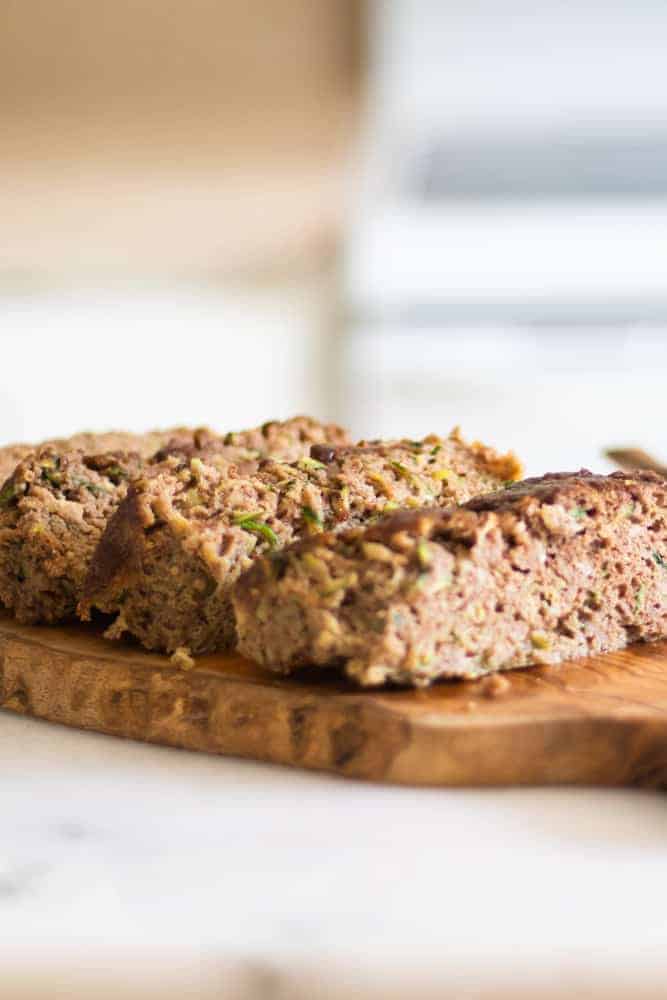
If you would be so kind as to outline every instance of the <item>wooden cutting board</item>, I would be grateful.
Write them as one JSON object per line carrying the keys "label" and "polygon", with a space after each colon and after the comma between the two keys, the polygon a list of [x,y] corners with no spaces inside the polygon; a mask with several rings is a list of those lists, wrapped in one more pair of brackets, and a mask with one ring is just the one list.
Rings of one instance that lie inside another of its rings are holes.
{"label": "wooden cutting board", "polygon": [[0,706],[13,711],[70,726],[154,743],[335,772],[346,776],[394,783],[432,785],[589,784],[667,786],[667,643],[635,646],[626,651],[549,668],[531,668],[473,682],[445,682],[424,691],[360,691],[332,676],[280,679],[233,655],[202,656],[191,671],[176,669],[166,657],[150,654],[129,645],[106,642],[87,626],[28,628],[0,617]]}

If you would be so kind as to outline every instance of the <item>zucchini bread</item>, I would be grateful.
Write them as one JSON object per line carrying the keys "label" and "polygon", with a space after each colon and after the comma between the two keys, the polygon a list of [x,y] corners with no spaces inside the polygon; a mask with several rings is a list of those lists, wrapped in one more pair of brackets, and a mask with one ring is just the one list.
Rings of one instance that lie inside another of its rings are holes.
{"label": "zucchini bread", "polygon": [[449,505],[490,490],[519,475],[520,467],[513,454],[503,456],[479,444],[467,445],[456,430],[447,438],[428,437],[422,441],[372,442],[353,447],[314,446],[310,456],[293,463],[266,460],[250,476],[214,467],[198,458],[174,455],[136,481],[108,525],[93,558],[80,605],[81,617],[89,617],[92,607],[118,616],[108,633],[111,638],[129,632],[148,648],[172,652],[185,649],[197,654],[231,646],[236,638],[230,592],[233,584],[258,556],[283,546],[304,535],[317,535],[324,530],[365,523],[398,508],[430,504]]}
{"label": "zucchini bread", "polygon": [[596,475],[585,471],[533,478],[448,511],[428,509],[395,515],[369,528],[311,538],[257,562],[236,586],[234,600],[240,652],[270,669],[285,673],[303,666],[338,666],[359,685],[403,684],[425,685],[440,677],[472,677],[533,664],[545,664],[622,648],[635,640],[652,640],[667,636],[667,481],[652,473]]}
{"label": "zucchini bread", "polygon": [[[346,440],[346,433],[334,425],[324,425],[304,416],[283,422],[268,422],[263,427],[222,436],[206,429],[186,429],[137,435],[114,433],[99,435],[81,434],[69,440],[80,447],[62,450],[67,443],[59,440],[24,457],[0,491],[0,600],[22,623],[53,623],[74,615],[94,549],[111,514],[125,496],[129,480],[152,465],[149,456],[159,444],[165,453],[174,452],[176,463],[185,461],[184,456],[210,453],[212,461],[226,471],[234,464],[256,468],[261,457],[305,454],[313,443],[326,441],[329,434],[337,442]],[[140,451],[109,451],[96,455],[85,454],[80,448],[91,445],[120,445],[136,445]]]}

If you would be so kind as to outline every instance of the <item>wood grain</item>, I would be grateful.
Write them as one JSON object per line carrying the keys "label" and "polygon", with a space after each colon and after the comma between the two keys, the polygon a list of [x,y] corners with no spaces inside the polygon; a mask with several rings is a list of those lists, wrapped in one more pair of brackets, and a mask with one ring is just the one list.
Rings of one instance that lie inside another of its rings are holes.
{"label": "wood grain", "polygon": [[420,785],[500,785],[573,784],[667,786],[667,643],[635,646],[623,652],[546,668],[532,668],[474,682],[446,682],[425,691],[360,691],[331,676],[276,678],[235,655],[202,656],[191,671],[178,670],[164,657],[102,640],[91,627],[28,628],[0,617],[0,705],[9,710],[74,727],[193,750],[240,756],[378,781]]}
{"label": "wood grain", "polygon": [[637,448],[610,448],[605,451],[606,456],[620,466],[621,469],[629,471],[644,470],[657,472],[659,475],[667,476],[667,467],[644,450]]}

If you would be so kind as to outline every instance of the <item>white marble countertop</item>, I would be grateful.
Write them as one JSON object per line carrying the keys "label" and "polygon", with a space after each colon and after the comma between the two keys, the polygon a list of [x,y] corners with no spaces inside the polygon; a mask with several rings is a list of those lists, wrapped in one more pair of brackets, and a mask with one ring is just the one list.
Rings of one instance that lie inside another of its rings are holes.
{"label": "white marble countertop", "polygon": [[457,790],[382,787],[283,768],[135,744],[0,713],[0,931],[4,996],[130,997],[317,998],[469,997],[664,996],[667,933],[667,800],[658,792],[570,789]]}

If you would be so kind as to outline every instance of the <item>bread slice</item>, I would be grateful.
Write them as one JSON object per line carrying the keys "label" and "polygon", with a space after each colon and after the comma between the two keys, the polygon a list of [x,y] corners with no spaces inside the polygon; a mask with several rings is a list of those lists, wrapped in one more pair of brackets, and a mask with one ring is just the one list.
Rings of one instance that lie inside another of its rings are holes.
{"label": "bread slice", "polygon": [[21,461],[0,491],[0,601],[23,624],[52,623],[74,616],[91,557],[109,517],[125,495],[129,479],[138,473],[144,462],[139,455],[125,452],[112,452],[97,456],[87,456],[79,451],[61,452],[48,446]]}
{"label": "bread slice", "polygon": [[244,476],[195,459],[179,465],[174,456],[135,482],[108,527],[93,558],[79,611],[85,619],[93,607],[119,616],[108,634],[113,637],[129,632],[147,647],[172,653],[185,647],[195,654],[231,646],[236,639],[230,596],[231,586],[259,555],[284,546],[304,535],[313,537],[325,530],[364,523],[400,508],[430,504],[449,505],[490,490],[519,474],[520,466],[513,454],[502,456],[480,444],[467,445],[457,431],[447,438],[429,437],[421,441],[371,442],[352,447],[315,446],[310,456],[293,463],[266,461],[254,473]]}
{"label": "bread slice", "polygon": [[236,586],[234,601],[240,652],[270,669],[286,673],[302,666],[337,666],[360,685],[402,684],[425,685],[440,677],[475,677],[496,671],[559,661],[619,649],[634,641],[667,637],[667,481],[652,473],[597,475],[584,471],[528,480],[449,511],[429,509],[396,515],[370,528],[311,539],[257,562]]}

